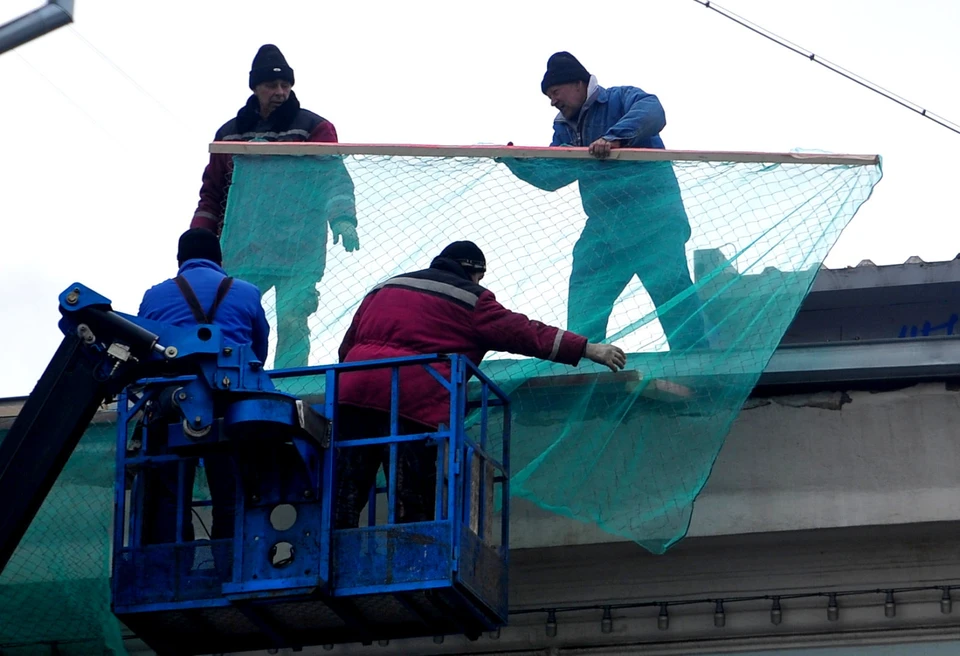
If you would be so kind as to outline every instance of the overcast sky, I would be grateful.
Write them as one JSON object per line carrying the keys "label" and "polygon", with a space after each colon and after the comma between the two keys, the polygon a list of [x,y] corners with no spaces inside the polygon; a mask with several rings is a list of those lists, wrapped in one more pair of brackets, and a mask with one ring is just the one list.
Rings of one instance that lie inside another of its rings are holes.
{"label": "overcast sky", "polygon": [[[300,103],[334,122],[342,142],[546,145],[554,112],[538,90],[547,57],[556,50],[571,50],[603,85],[631,84],[660,96],[669,122],[662,135],[669,149],[783,151],[798,148],[883,155],[885,178],[826,260],[829,267],[853,266],[866,257],[877,263],[900,263],[913,254],[930,261],[953,258],[960,250],[953,190],[957,183],[954,156],[960,137],[738,26],[691,0],[638,0],[591,5],[580,2],[343,2],[187,0],[148,3],[116,0],[76,0],[75,23],[0,57],[0,75],[4,88],[0,122],[7,127],[0,165],[4,255],[0,262],[1,344],[0,397],[27,394],[58,343],[56,296],[76,279],[111,297],[116,308],[134,313],[145,288],[174,273],[176,239],[194,212],[208,141],[248,97],[247,77],[253,55],[262,43],[277,43],[295,70]],[[726,0],[723,6],[946,117],[960,120],[960,87],[952,83],[960,53],[960,3],[945,1],[844,0]],[[42,0],[2,0],[0,23],[35,8]]]}

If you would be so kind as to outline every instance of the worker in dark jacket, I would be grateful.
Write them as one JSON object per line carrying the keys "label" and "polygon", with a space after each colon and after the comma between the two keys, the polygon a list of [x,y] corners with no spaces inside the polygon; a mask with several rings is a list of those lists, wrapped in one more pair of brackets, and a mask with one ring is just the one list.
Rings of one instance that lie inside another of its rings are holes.
{"label": "worker in dark jacket", "polygon": [[[269,328],[260,300],[260,291],[250,283],[229,277],[223,269],[220,243],[215,234],[203,228],[193,228],[184,233],[179,239],[178,258],[179,268],[177,276],[155,285],[145,293],[138,312],[140,317],[180,327],[211,323],[219,327],[226,342],[237,345],[250,344],[256,357],[262,361],[266,359]],[[157,466],[146,478],[148,504],[144,521],[144,542],[149,544],[173,542],[176,534],[177,464]],[[213,505],[211,539],[229,538],[233,535],[236,482],[227,456],[206,457],[204,464]],[[180,483],[185,500],[192,497],[194,470],[189,467]],[[193,540],[192,521],[188,515],[184,520],[182,540]]]}
{"label": "worker in dark jacket", "polygon": [[[374,288],[363,300],[339,349],[341,363],[434,353],[462,354],[478,365],[489,350],[504,351],[576,366],[583,356],[617,371],[625,366],[626,356],[618,346],[590,343],[585,337],[535,321],[502,307],[492,292],[478,285],[486,270],[486,259],[476,244],[467,241],[450,243],[427,269],[394,277]],[[388,368],[341,375],[338,402],[340,440],[388,436],[391,378]],[[397,489],[397,522],[425,521],[433,515],[436,475],[436,450],[418,442],[406,442],[398,448]],[[401,433],[433,432],[449,420],[449,393],[423,367],[409,367],[400,371],[399,415]],[[356,527],[379,466],[388,462],[387,450],[371,447],[352,447],[339,451],[335,519],[336,528]],[[439,363],[434,368],[443,376],[450,376],[449,364]]]}
{"label": "worker in dark jacket", "polygon": [[[310,159],[310,179],[290,173],[288,166],[278,169],[273,162],[262,162],[258,170],[258,189],[248,190],[239,206],[244,211],[231,214],[231,224],[222,235],[229,268],[265,292],[276,286],[277,344],[274,368],[307,366],[310,351],[308,317],[318,309],[317,284],[324,274],[328,223],[336,245],[341,238],[346,252],[359,250],[353,181],[339,156],[325,156]],[[243,108],[217,131],[215,141],[338,142],[337,131],[331,122],[301,107],[292,87],[295,73],[275,44],[260,47],[249,74],[249,86],[253,93]],[[221,236],[234,164],[232,155],[212,154],[204,172],[199,203],[190,226],[206,228]],[[276,215],[278,197],[284,199],[282,216]]]}
{"label": "worker in dark jacket", "polygon": [[[635,275],[639,277],[659,313],[659,319],[672,351],[682,351],[706,346],[705,330],[699,301],[690,274],[684,248],[692,233],[672,162],[610,162],[590,161],[564,162],[564,166],[545,166],[542,160],[503,159],[517,177],[544,190],[553,191],[577,181],[587,221],[574,248],[569,290],[567,327],[595,341],[604,340],[614,304]],[[656,96],[634,86],[603,87],[570,52],[557,52],[549,58],[540,89],[559,112],[554,120],[552,146],[586,147],[597,159],[606,159],[615,148],[664,149],[664,144],[659,134],[666,124],[664,109]]]}

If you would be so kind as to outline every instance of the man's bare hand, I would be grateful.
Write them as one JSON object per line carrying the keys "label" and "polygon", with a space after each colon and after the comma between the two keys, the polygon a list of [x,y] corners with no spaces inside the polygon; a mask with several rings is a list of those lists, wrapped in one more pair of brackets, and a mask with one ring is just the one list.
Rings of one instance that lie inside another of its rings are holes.
{"label": "man's bare hand", "polygon": [[619,147],[619,141],[609,141],[603,138],[600,138],[590,144],[589,149],[590,154],[599,159],[607,158],[610,154],[611,150]]}
{"label": "man's bare hand", "polygon": [[626,355],[618,346],[607,344],[600,344],[588,343],[584,355],[592,361],[605,366],[616,372],[624,368],[626,364]]}
{"label": "man's bare hand", "polygon": [[359,240],[355,226],[349,220],[342,220],[334,222],[331,226],[333,235],[333,242],[335,246],[341,237],[343,238],[343,247],[345,251],[350,252],[359,250]]}

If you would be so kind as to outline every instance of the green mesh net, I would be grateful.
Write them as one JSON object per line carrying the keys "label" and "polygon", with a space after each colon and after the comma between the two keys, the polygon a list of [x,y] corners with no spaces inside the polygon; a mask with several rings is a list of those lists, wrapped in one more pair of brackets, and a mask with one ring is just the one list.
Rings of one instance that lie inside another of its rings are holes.
{"label": "green mesh net", "polygon": [[[513,397],[512,492],[554,512],[588,522],[660,554],[686,533],[695,499],[705,483],[727,431],[795,315],[828,251],[882,176],[878,163],[795,162],[617,161],[551,158],[429,157],[391,155],[237,156],[222,238],[227,270],[260,286],[267,311],[279,334],[270,352],[277,368],[335,362],[340,341],[365,293],[387,277],[422,268],[450,241],[468,238],[478,243],[487,256],[488,272],[483,282],[506,307],[597,340],[616,343],[629,353],[627,370],[614,375],[585,360],[577,369],[508,354],[491,354],[482,368]],[[362,249],[351,253],[328,245],[328,232],[346,218],[356,221]],[[297,394],[321,394],[322,379],[288,379],[283,387]]]}
{"label": "green mesh net", "polygon": [[[0,651],[6,656],[62,655],[67,656],[98,656],[124,653],[119,624],[110,611],[109,568],[114,499],[115,422],[103,423],[98,419],[86,432],[15,552],[0,576]],[[0,422],[0,441],[5,435],[9,426]]]}
{"label": "green mesh net", "polygon": [[[288,367],[334,362],[343,335],[365,292],[389,276],[422,268],[450,241],[470,238],[487,254],[488,273],[483,282],[505,306],[539,320],[622,346],[629,353],[627,369],[615,375],[585,360],[576,368],[500,353],[490,354],[482,367],[513,399],[512,494],[662,553],[686,533],[693,508],[731,424],[796,313],[828,251],[882,176],[878,163],[689,161],[657,162],[537,158],[421,157],[395,155],[253,156],[237,156],[222,240],[228,272],[261,286],[272,328],[269,366]],[[113,503],[114,425],[96,424],[88,431],[0,579],[0,647],[4,653],[102,654],[123,651],[118,625],[109,612],[109,558]],[[361,250],[349,253],[332,244],[330,224],[342,231],[344,218],[357,223]],[[313,399],[323,393],[322,378],[285,379],[283,388]]]}

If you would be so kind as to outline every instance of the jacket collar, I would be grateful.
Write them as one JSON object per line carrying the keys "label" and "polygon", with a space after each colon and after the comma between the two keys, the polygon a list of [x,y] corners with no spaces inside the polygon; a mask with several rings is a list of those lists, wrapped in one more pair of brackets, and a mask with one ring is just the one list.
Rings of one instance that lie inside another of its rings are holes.
{"label": "jacket collar", "polygon": [[448,258],[440,257],[436,257],[431,263],[430,268],[439,270],[450,273],[472,282],[472,280],[463,267],[456,261]]}
{"label": "jacket collar", "polygon": [[[270,125],[273,131],[284,131],[290,127],[300,110],[300,105],[295,93],[291,90],[288,100],[273,111],[265,121]],[[244,107],[240,109],[236,117],[237,125],[237,131],[241,133],[253,131],[262,120],[259,103],[255,95],[251,95]]]}
{"label": "jacket collar", "polygon": [[202,269],[212,269],[222,274],[226,275],[225,270],[219,265],[210,260],[204,259],[196,258],[185,261],[178,269],[178,276],[189,270]]}

